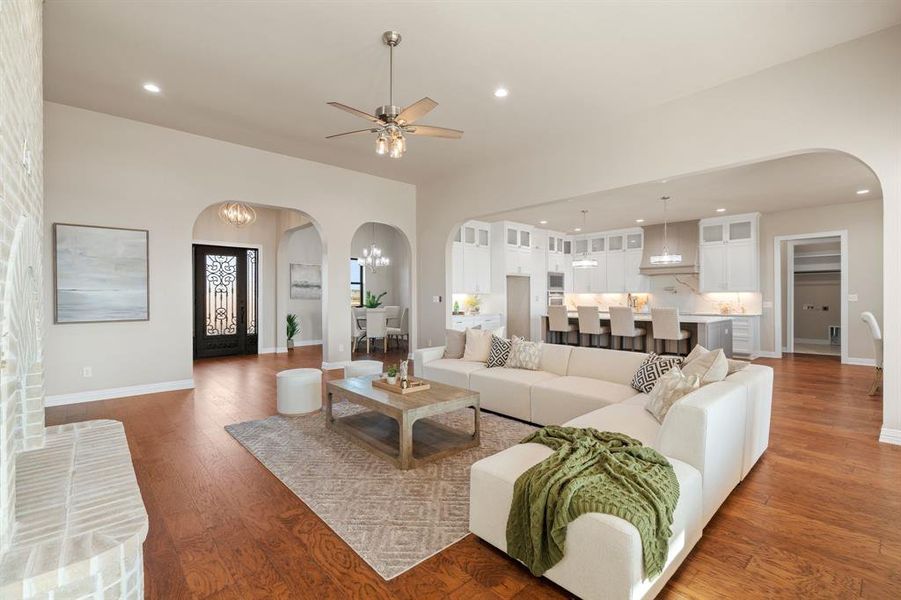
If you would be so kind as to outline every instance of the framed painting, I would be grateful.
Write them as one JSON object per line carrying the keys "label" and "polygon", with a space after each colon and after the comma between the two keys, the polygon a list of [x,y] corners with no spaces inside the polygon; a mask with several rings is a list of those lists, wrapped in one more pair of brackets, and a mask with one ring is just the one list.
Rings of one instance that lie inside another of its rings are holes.
{"label": "framed painting", "polygon": [[321,299],[322,295],[322,284],[321,265],[290,264],[290,299]]}
{"label": "framed painting", "polygon": [[56,223],[53,228],[54,306],[54,322],[60,324],[149,320],[149,232],[144,230]]}

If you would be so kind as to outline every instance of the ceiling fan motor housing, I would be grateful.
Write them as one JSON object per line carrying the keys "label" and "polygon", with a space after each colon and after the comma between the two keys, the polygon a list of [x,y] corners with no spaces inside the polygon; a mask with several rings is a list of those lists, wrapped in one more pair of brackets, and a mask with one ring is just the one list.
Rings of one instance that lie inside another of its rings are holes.
{"label": "ceiling fan motor housing", "polygon": [[394,105],[382,105],[376,109],[375,116],[387,123],[395,121],[402,110],[402,108]]}

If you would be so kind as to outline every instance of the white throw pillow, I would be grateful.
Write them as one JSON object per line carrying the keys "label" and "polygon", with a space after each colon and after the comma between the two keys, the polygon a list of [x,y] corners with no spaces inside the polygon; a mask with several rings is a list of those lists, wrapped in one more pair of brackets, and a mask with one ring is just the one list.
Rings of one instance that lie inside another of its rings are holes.
{"label": "white throw pillow", "polygon": [[475,329],[466,329],[466,341],[465,348],[462,359],[465,361],[487,362],[490,352],[491,346],[492,332]]}
{"label": "white throw pillow", "polygon": [[507,368],[515,368],[531,370],[538,370],[540,365],[542,342],[531,342],[519,337],[514,336],[512,340],[511,349],[506,365]]}
{"label": "white throw pillow", "polygon": [[657,380],[656,384],[649,394],[645,406],[646,410],[652,414],[658,422],[662,423],[666,415],[676,401],[700,387],[700,378],[696,375],[685,375],[678,366],[674,366]]}
{"label": "white throw pillow", "polygon": [[682,372],[687,375],[697,375],[700,379],[702,385],[706,385],[710,383],[723,380],[727,376],[729,369],[729,363],[722,349],[717,349],[710,352],[698,344],[690,353],[686,358],[681,367]]}

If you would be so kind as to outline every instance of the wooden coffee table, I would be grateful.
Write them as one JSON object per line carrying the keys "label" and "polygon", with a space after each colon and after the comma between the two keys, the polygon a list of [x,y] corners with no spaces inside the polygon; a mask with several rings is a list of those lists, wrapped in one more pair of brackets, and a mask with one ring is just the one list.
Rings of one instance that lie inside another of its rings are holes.
{"label": "wooden coffee table", "polygon": [[[374,454],[389,461],[403,471],[480,445],[480,408],[478,392],[430,381],[430,389],[404,395],[397,394],[371,386],[375,376],[365,376],[328,382],[325,407],[327,428],[336,430]],[[449,427],[427,417],[453,412],[468,407],[473,407],[474,424],[472,433]],[[345,400],[370,410],[340,418],[335,418],[332,411],[333,403]]]}

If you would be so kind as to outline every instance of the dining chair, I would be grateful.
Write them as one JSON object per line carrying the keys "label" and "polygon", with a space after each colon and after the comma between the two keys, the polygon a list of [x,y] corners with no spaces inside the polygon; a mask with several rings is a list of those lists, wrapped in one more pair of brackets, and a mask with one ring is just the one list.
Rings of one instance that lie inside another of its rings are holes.
{"label": "dining chair", "polygon": [[690,341],[691,335],[689,331],[681,329],[678,308],[651,308],[652,335],[655,346],[655,352],[662,354],[666,352],[666,341],[676,341],[676,354],[683,354],[681,350],[684,342],[684,355],[688,354],[691,346]]}
{"label": "dining chair", "polygon": [[874,378],[868,393],[871,397],[876,394],[882,386],[883,370],[883,341],[881,329],[875,316],[872,312],[866,311],[861,314],[861,319],[868,327],[871,336],[873,340],[875,357],[875,367]]}
{"label": "dining chair", "polygon": [[387,336],[386,313],[385,309],[382,308],[378,309],[366,309],[366,330],[365,334],[367,343],[367,353],[370,353],[370,344],[372,340],[382,340],[383,346],[383,352],[387,353]]}
{"label": "dining chair", "polygon": [[620,349],[624,349],[624,343],[625,339],[630,339],[630,350],[636,351],[640,341],[641,345],[641,350],[644,350],[646,330],[644,328],[636,327],[633,309],[629,307],[610,306],[609,309],[611,328],[611,347],[618,345]]}
{"label": "dining chair", "polygon": [[[586,345],[590,347],[603,347],[604,338],[607,337],[607,344],[609,347],[609,340],[610,328],[606,326],[601,326],[599,311],[597,306],[577,306],[578,318],[578,327],[580,346]],[[597,336],[597,346],[592,345],[593,336]],[[583,336],[588,335],[588,343],[584,344]]]}
{"label": "dining chair", "polygon": [[569,333],[578,331],[577,327],[569,322],[569,318],[566,306],[555,305],[547,307],[548,313],[548,338],[553,334],[555,339],[561,340],[555,343],[568,344]]}
{"label": "dining chair", "polygon": [[394,338],[397,344],[397,347],[400,347],[400,341],[404,341],[408,350],[409,348],[409,313],[408,308],[404,308],[401,314],[399,326],[397,327],[387,327],[387,335],[389,339]]}
{"label": "dining chair", "polygon": [[365,339],[366,311],[366,307],[360,307],[352,306],[351,316],[352,314],[352,332],[353,336],[352,353],[358,348],[360,342]]}
{"label": "dining chair", "polygon": [[401,308],[400,306],[384,306],[386,313],[387,327],[400,327]]}

